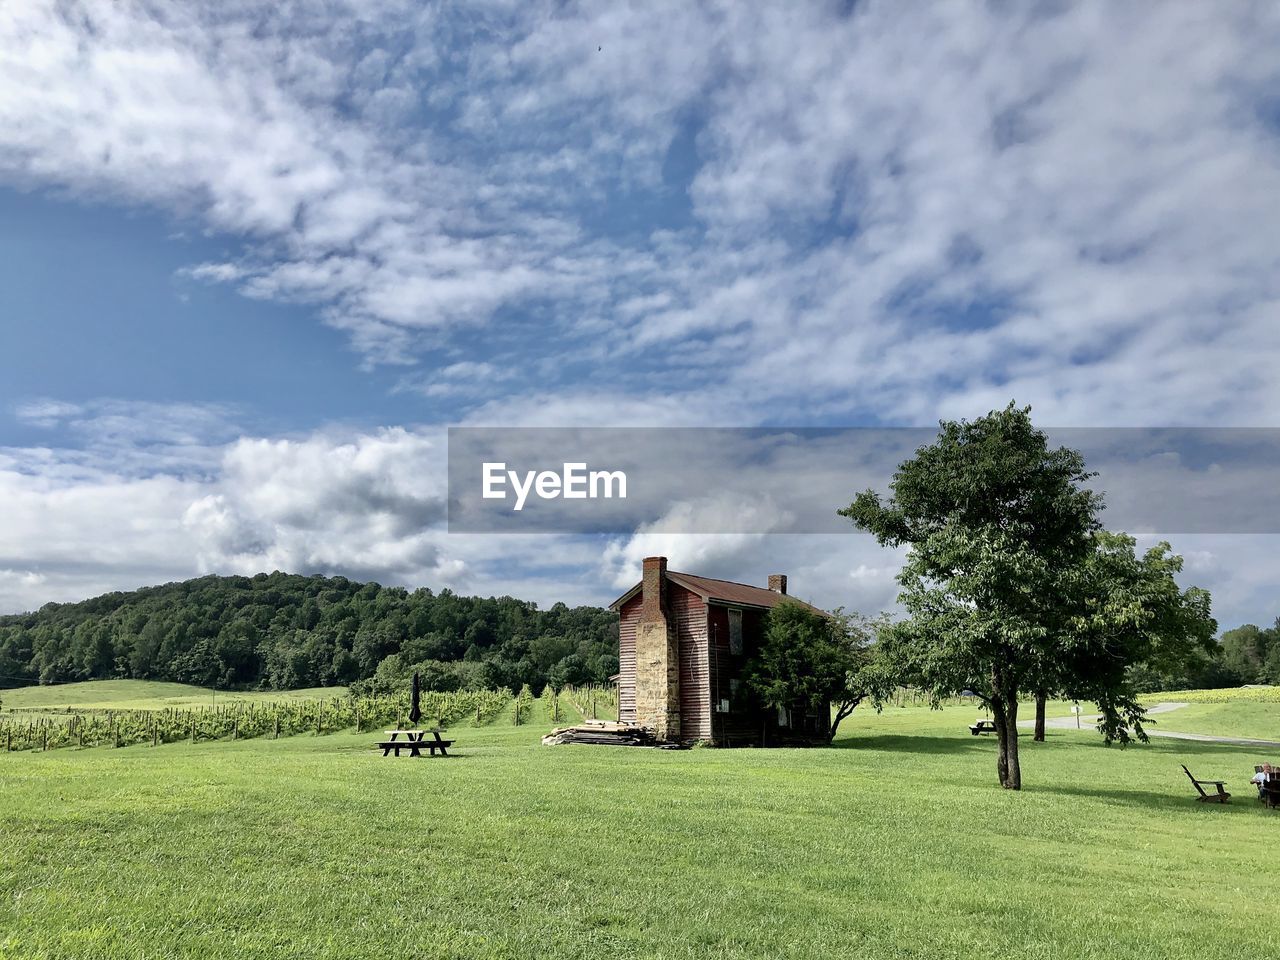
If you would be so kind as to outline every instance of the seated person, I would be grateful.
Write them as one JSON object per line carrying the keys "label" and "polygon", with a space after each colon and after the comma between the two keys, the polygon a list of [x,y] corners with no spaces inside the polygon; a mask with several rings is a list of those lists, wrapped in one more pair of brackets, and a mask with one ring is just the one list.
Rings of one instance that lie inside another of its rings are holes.
{"label": "seated person", "polygon": [[1265,792],[1265,786],[1268,780],[1280,780],[1280,771],[1276,771],[1270,763],[1264,763],[1259,771],[1250,780],[1257,786],[1260,798]]}

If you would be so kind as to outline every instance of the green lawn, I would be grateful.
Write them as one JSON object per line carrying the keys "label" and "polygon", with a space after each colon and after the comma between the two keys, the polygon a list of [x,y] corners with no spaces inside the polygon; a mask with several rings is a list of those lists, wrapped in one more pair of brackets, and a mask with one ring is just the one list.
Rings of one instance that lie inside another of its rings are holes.
{"label": "green lawn", "polygon": [[223,691],[183,684],[140,680],[102,680],[89,682],[32,686],[0,691],[4,709],[46,709],[53,711],[70,707],[81,709],[148,709],[209,707],[213,705],[224,706],[237,702],[345,697],[346,687],[311,688],[287,691],[263,691],[259,692]]}
{"label": "green lawn", "polygon": [[[1280,814],[1264,811],[1246,787],[1256,755],[1248,749],[1166,741],[1125,749],[1102,747],[1095,734],[1051,731],[1046,744],[1023,741],[1025,791],[1007,794],[995,785],[993,739],[968,735],[971,707],[856,712],[833,749],[667,751],[538,745],[547,721],[537,703],[529,726],[457,727],[457,758],[415,761],[374,755],[368,734],[0,755],[0,957],[99,958],[610,957],[1160,957],[1252,957],[1273,925],[1280,869],[1270,851],[1280,837]],[[1205,778],[1224,778],[1239,801],[1222,808],[1194,803],[1180,761]]]}
{"label": "green lawn", "polygon": [[[1217,736],[1254,738],[1280,741],[1280,703],[1238,701],[1223,703],[1189,703],[1186,707],[1153,717],[1155,730],[1195,733]],[[1275,758],[1280,763],[1280,750]]]}

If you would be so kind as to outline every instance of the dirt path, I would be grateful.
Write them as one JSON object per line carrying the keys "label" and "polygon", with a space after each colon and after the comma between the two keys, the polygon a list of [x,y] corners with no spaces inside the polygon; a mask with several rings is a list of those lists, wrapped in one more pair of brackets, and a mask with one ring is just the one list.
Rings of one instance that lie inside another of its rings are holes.
{"label": "dirt path", "polygon": [[[1280,741],[1246,738],[1217,736],[1161,730],[1147,727],[1147,735],[1154,737],[1231,745],[1250,746],[1280,747]],[[1046,727],[1054,729],[1077,729],[1077,720],[1075,716],[1046,718]],[[1162,702],[1147,709],[1148,715],[1157,715],[1180,709],[1188,705],[1184,702]],[[1099,715],[1081,715],[1079,719],[1079,728],[1084,729],[1092,729],[1099,719]],[[1019,721],[1018,727],[1034,727],[1034,719]]]}

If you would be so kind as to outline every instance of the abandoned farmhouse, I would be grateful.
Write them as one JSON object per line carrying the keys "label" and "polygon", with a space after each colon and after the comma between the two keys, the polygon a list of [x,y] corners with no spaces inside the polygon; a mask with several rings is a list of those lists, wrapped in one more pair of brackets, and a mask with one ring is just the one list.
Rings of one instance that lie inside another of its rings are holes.
{"label": "abandoned farmhouse", "polygon": [[761,642],[763,614],[787,598],[787,576],[770,575],[767,588],[668,570],[665,556],[644,559],[642,580],[610,605],[620,615],[619,721],[649,727],[660,739],[689,743],[699,741],[728,746],[826,741],[828,712],[801,705],[791,709],[765,709],[749,693],[742,681],[743,668]]}

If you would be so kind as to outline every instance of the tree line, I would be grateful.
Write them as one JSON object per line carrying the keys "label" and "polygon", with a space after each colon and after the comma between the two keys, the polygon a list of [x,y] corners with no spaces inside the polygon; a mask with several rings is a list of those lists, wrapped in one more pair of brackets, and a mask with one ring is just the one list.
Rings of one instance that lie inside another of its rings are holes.
{"label": "tree line", "polygon": [[601,684],[618,671],[616,613],[596,607],[569,607],[560,602],[543,611],[536,604],[509,597],[470,597],[424,588],[413,590],[330,577],[275,573],[252,576],[211,576],[132,591],[111,593],[78,603],[46,605],[36,612],[0,617],[0,686],[115,678],[163,680],[227,689],[293,689],[316,686],[353,685],[362,693],[386,692],[417,668],[426,689],[443,691]]}

